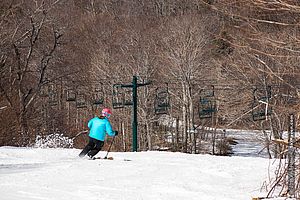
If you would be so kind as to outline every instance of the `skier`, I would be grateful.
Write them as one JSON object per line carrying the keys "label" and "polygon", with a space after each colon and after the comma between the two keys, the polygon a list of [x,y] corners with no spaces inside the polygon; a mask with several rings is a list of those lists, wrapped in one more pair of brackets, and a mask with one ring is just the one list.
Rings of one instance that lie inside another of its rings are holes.
{"label": "skier", "polygon": [[83,157],[87,154],[91,159],[94,159],[94,157],[102,148],[104,144],[106,133],[110,136],[116,136],[118,135],[118,131],[113,131],[112,127],[109,121],[110,120],[108,120],[112,113],[111,113],[110,109],[106,108],[104,108],[101,113],[101,117],[95,117],[88,122],[88,127],[90,130],[89,137],[89,141],[88,143],[79,155],[79,157]]}

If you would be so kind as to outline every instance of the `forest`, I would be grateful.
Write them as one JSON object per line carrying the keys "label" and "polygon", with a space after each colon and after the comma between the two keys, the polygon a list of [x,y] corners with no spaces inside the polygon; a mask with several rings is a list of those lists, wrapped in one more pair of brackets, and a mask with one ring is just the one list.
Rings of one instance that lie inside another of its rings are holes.
{"label": "forest", "polygon": [[[82,131],[86,130],[88,120],[100,113],[102,108],[107,107],[112,109],[113,113],[111,120],[113,127],[120,132],[113,146],[114,151],[132,151],[132,88],[122,86],[132,84],[135,77],[142,86],[137,88],[138,150],[165,150],[194,153],[228,154],[230,139],[226,137],[226,129],[260,130],[271,156],[280,157],[282,145],[271,146],[271,138],[282,139],[289,126],[289,117],[292,113],[295,117],[295,129],[299,128],[300,100],[300,69],[299,65],[300,47],[300,2],[293,0],[277,1],[185,0],[1,0],[0,8],[0,146],[32,146],[38,137],[45,137],[52,134],[60,134],[71,139]],[[80,148],[87,142],[83,134],[75,139],[74,146]]]}

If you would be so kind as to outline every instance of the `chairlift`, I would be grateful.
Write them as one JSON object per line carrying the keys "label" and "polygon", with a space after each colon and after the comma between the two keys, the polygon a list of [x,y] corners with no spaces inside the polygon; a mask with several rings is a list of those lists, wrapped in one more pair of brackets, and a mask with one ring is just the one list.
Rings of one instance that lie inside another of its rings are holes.
{"label": "chairlift", "polygon": [[41,109],[41,114],[44,118],[45,120],[47,117],[47,104],[42,104]]}
{"label": "chairlift", "polygon": [[94,95],[93,104],[96,105],[102,105],[104,101],[104,99],[103,94],[95,93]]}
{"label": "chairlift", "polygon": [[132,95],[132,91],[127,89],[127,90],[124,91],[124,104],[125,106],[129,106],[133,105],[133,103],[132,99],[133,99]]}
{"label": "chairlift", "polygon": [[57,106],[58,104],[58,97],[57,92],[55,88],[55,85],[54,84],[50,84],[48,88],[48,102],[50,106]]}
{"label": "chairlift", "polygon": [[77,94],[76,101],[76,107],[79,108],[86,108],[87,106],[87,104],[86,99],[84,94]]}
{"label": "chairlift", "polygon": [[69,89],[71,88],[67,89],[66,100],[66,101],[70,102],[71,101],[76,101],[76,93],[74,89]]}
{"label": "chairlift", "polygon": [[40,88],[40,89],[39,93],[41,97],[48,97],[49,96],[48,85],[42,85]]}
{"label": "chairlift", "polygon": [[210,99],[207,97],[200,97],[198,108],[199,118],[202,119],[208,118],[212,118],[214,112],[215,113],[216,111],[216,101],[214,99]]}
{"label": "chairlift", "polygon": [[167,114],[168,112],[168,110],[170,106],[169,98],[169,94],[168,89],[162,90],[163,91],[158,91],[158,88],[157,90],[155,100],[154,107],[155,105],[155,114]]}
{"label": "chairlift", "polygon": [[266,86],[268,87],[261,89],[263,88],[258,88],[256,87],[253,92],[254,101],[257,101],[263,103],[267,103],[270,99],[272,94],[271,93],[271,86]]}
{"label": "chairlift", "polygon": [[270,116],[272,113],[272,109],[269,105],[260,103],[258,102],[253,102],[252,107],[252,117],[254,121],[266,120],[268,116]]}
{"label": "chairlift", "polygon": [[270,108],[269,102],[271,98],[271,86],[267,86],[267,87],[262,89],[257,87],[253,90],[253,94],[252,113],[252,117],[254,121],[265,120],[266,120],[268,115],[269,117],[272,113],[271,106]]}
{"label": "chairlift", "polygon": [[50,106],[57,106],[58,104],[57,95],[56,94],[52,94],[50,95],[49,96],[49,100],[48,101]]}
{"label": "chairlift", "polygon": [[123,108],[125,103],[125,98],[124,89],[123,89],[121,84],[115,84],[113,85],[112,98],[112,104],[114,109],[116,109]]}
{"label": "chairlift", "polygon": [[215,93],[214,95],[214,86],[212,85],[210,86],[209,86],[205,88],[200,90],[200,97],[214,97]]}
{"label": "chairlift", "polygon": [[103,90],[101,86],[96,86],[94,90],[93,97],[93,104],[96,105],[102,105],[104,101],[104,94]]}
{"label": "chairlift", "polygon": [[48,97],[49,95],[49,84],[50,82],[47,76],[47,73],[46,75],[45,73],[44,78],[40,86],[39,96],[40,95],[42,97]]}
{"label": "chairlift", "polygon": [[214,87],[213,85],[212,85],[200,90],[200,98],[198,104],[198,111],[199,117],[200,119],[211,118],[213,117],[213,113],[217,112],[216,111],[216,101],[214,97],[215,96]]}
{"label": "chairlift", "polygon": [[286,104],[291,105],[297,105],[299,103],[299,99],[297,94],[295,93],[297,92],[295,92],[290,89],[288,89],[286,93],[287,94],[283,94],[281,95],[284,102],[286,102]]}

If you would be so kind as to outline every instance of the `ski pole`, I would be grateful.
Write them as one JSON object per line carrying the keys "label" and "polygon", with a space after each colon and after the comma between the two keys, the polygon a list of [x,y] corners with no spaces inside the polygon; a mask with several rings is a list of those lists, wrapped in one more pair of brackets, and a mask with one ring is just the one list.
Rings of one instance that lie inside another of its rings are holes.
{"label": "ski pole", "polygon": [[107,157],[109,153],[115,138],[115,136],[113,136],[113,138],[108,150],[106,156],[105,155],[104,159],[109,159]]}
{"label": "ski pole", "polygon": [[82,131],[78,133],[73,137],[71,139],[73,140],[77,137],[84,133],[88,133],[88,130],[83,130],[85,131]]}

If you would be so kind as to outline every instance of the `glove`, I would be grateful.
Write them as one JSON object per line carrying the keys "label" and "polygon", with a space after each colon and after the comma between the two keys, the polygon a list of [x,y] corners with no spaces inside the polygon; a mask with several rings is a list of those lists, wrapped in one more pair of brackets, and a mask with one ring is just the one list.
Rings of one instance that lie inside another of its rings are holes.
{"label": "glove", "polygon": [[119,135],[118,134],[118,131],[115,131],[115,136]]}

